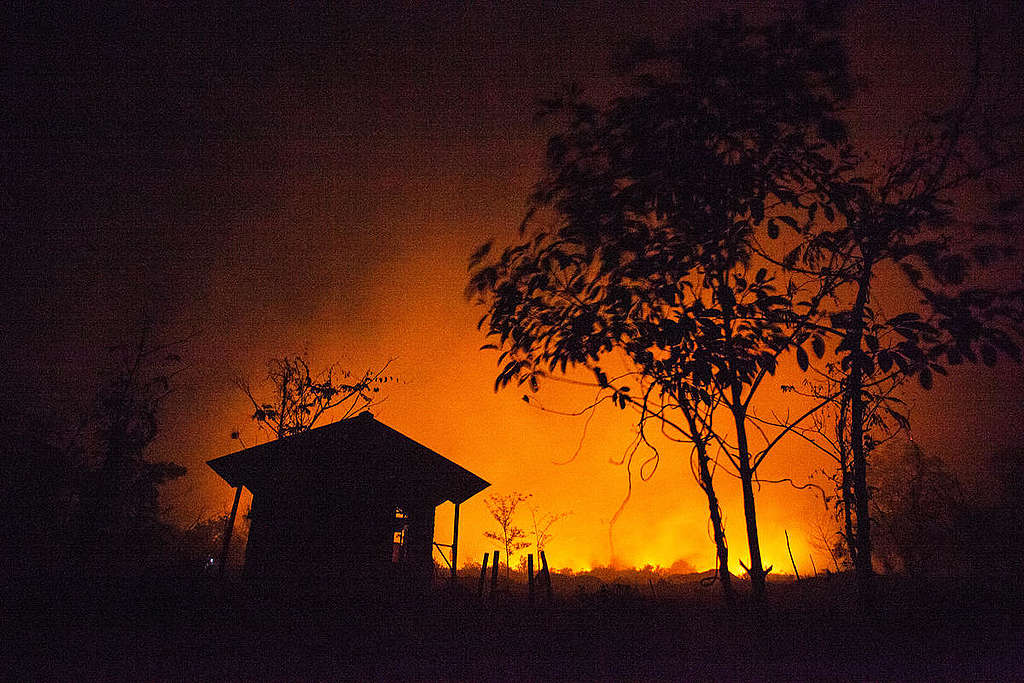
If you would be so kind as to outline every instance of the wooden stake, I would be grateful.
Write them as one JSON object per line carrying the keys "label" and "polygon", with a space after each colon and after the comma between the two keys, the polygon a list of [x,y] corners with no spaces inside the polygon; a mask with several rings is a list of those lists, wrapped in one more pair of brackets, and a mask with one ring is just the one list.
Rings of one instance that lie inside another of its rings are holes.
{"label": "wooden stake", "polygon": [[793,555],[791,550],[789,537],[788,535],[788,531],[784,530],[785,535],[787,543],[787,547],[793,568],[797,583],[800,581],[800,576],[797,569]]}
{"label": "wooden stake", "polygon": [[493,551],[492,560],[491,587],[492,596],[496,597],[496,592],[498,581],[498,576],[500,555],[498,550]]}
{"label": "wooden stake", "polygon": [[488,566],[489,554],[485,552],[482,559],[480,577],[479,576],[478,597],[482,597],[484,589]]}
{"label": "wooden stake", "polygon": [[818,576],[813,558],[813,555],[809,554],[809,558],[812,565],[812,569],[814,573],[815,578],[816,577]]}
{"label": "wooden stake", "polygon": [[458,544],[459,521],[460,511],[460,504],[455,502],[454,510],[453,537],[451,551],[451,579],[453,586],[457,580],[457,571],[456,567]]}
{"label": "wooden stake", "polygon": [[533,557],[532,553],[527,555],[528,585],[529,604],[534,604],[534,566]]}
{"label": "wooden stake", "polygon": [[546,595],[548,603],[550,604],[552,600],[552,589],[549,569],[545,553],[542,549],[540,553],[542,568],[544,574],[546,587]]}
{"label": "wooden stake", "polygon": [[218,569],[218,578],[221,579],[224,577],[227,560],[228,552],[235,522],[238,507],[243,486],[239,485],[236,489],[233,503],[224,534],[224,540],[222,548],[220,565]]}

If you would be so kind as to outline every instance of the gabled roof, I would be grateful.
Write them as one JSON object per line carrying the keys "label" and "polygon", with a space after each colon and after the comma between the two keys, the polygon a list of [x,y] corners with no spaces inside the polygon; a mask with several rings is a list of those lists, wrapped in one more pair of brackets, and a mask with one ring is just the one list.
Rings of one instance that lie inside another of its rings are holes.
{"label": "gabled roof", "polygon": [[208,461],[208,465],[234,488],[242,484],[256,493],[290,471],[312,467],[354,483],[370,486],[388,486],[412,491],[436,504],[449,500],[459,504],[489,486],[488,482],[437,453],[378,421],[367,411],[355,417],[246,449]]}

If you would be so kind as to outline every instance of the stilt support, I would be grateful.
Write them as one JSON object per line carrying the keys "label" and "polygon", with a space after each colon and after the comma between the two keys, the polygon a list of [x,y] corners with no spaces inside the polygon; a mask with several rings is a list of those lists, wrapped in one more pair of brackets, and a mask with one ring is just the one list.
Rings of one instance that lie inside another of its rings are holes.
{"label": "stilt support", "polygon": [[218,577],[223,578],[227,562],[228,552],[235,522],[238,507],[243,486],[239,485],[236,489],[233,503],[229,517],[226,524],[220,562],[218,569]]}

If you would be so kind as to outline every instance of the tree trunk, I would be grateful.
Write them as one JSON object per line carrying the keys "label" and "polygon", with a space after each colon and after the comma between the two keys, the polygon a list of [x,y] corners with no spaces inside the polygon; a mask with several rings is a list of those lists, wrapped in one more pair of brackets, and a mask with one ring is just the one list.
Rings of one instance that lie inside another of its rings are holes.
{"label": "tree trunk", "polygon": [[731,576],[728,566],[728,549],[721,512],[714,486],[707,453],[706,442],[701,436],[701,432],[695,415],[692,411],[692,407],[687,400],[683,399],[679,402],[687,422],[693,442],[697,452],[699,484],[708,498],[709,515],[712,525],[718,563],[718,578],[721,582],[726,599],[730,604],[735,602],[735,595],[731,582]]}
{"label": "tree trunk", "polygon": [[728,602],[733,603],[735,598],[731,582],[731,576],[728,565],[728,550],[720,508],[716,494],[714,490],[709,465],[709,461],[702,443],[698,457],[698,463],[702,489],[704,489],[708,500],[709,514],[712,525],[718,563],[718,577],[722,584],[724,594]]}
{"label": "tree trunk", "polygon": [[[712,476],[709,465],[710,460],[706,452],[706,443],[697,437],[694,442],[697,449],[698,467],[700,480],[699,484],[704,491],[708,500],[709,514],[712,525],[718,563],[718,577],[722,584],[724,594],[728,602],[735,602],[735,596],[731,582],[731,576],[728,566],[728,548],[719,504],[713,485]],[[691,429],[697,426],[691,421]]]}
{"label": "tree trunk", "polygon": [[853,510],[855,503],[852,475],[850,471],[849,454],[849,437],[846,430],[847,411],[849,407],[848,396],[842,396],[841,405],[836,433],[837,441],[839,448],[839,456],[841,492],[841,499],[846,545],[851,561],[855,561],[856,554],[855,535],[853,525]]}
{"label": "tree trunk", "polygon": [[865,266],[859,282],[858,292],[851,318],[850,343],[852,358],[848,388],[851,416],[851,449],[853,461],[853,484],[856,509],[856,552],[854,556],[854,566],[861,598],[865,605],[869,605],[872,597],[873,577],[870,530],[869,493],[867,482],[867,465],[864,447],[864,404],[862,395],[864,366],[861,357],[861,348],[864,326],[864,314],[871,277],[871,260],[865,255]]}
{"label": "tree trunk", "polygon": [[867,464],[863,444],[863,402],[859,395],[861,388],[861,371],[855,369],[851,376],[851,391],[856,391],[858,395],[852,398],[853,402],[851,414],[854,421],[851,429],[853,457],[854,493],[856,508],[856,550],[853,560],[862,597],[869,600],[873,575],[871,556],[869,493],[866,478]]}
{"label": "tree trunk", "polygon": [[855,562],[857,552],[856,543],[856,536],[853,525],[853,508],[855,504],[855,499],[852,484],[852,477],[850,472],[848,463],[844,462],[842,465],[842,501],[844,520],[844,528],[847,548],[851,561]]}
{"label": "tree trunk", "polygon": [[740,388],[734,384],[732,388],[732,403],[730,407],[734,417],[737,434],[738,458],[748,542],[750,557],[750,565],[747,569],[751,580],[752,591],[755,599],[760,599],[764,592],[767,572],[763,568],[759,545],[753,484],[753,470],[751,466],[749,448],[745,427],[745,411],[742,405]]}

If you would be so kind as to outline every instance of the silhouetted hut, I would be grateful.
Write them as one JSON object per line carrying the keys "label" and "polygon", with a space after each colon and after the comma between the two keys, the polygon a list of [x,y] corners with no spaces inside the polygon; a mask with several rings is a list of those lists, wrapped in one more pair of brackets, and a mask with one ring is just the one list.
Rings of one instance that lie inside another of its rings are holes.
{"label": "silhouetted hut", "polygon": [[370,412],[208,461],[208,465],[237,491],[233,518],[242,486],[252,491],[251,517],[243,576],[288,581],[338,582],[340,588],[360,586],[425,587],[432,577],[435,507],[448,500],[456,505],[450,557],[454,566],[458,534],[458,505],[489,486],[485,480],[376,420]]}

